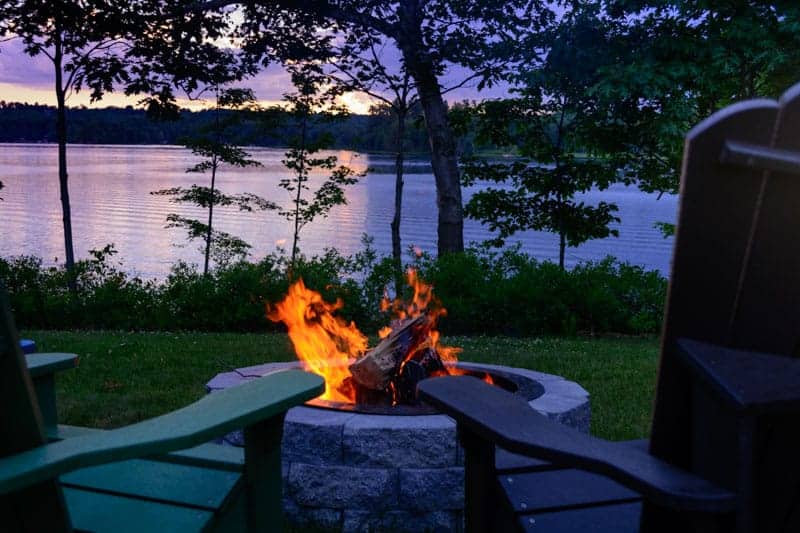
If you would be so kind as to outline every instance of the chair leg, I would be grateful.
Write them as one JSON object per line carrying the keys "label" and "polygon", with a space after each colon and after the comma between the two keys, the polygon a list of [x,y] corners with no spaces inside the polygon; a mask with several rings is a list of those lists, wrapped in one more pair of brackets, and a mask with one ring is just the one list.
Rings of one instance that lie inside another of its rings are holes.
{"label": "chair leg", "polygon": [[485,440],[460,425],[458,431],[459,437],[465,453],[465,519],[466,533],[488,533],[492,531],[495,520],[496,507],[495,503],[496,499],[493,488],[496,484],[495,473],[495,447],[493,443]]}
{"label": "chair leg", "polygon": [[281,531],[283,527],[282,498],[281,443],[285,412],[244,429],[245,457],[245,474],[248,527],[250,532]]}

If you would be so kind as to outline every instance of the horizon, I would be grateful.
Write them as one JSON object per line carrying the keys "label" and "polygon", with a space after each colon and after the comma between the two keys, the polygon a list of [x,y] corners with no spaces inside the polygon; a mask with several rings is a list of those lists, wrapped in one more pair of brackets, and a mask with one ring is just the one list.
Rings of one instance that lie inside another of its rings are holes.
{"label": "horizon", "polygon": [[[54,88],[55,78],[52,63],[42,55],[32,57],[25,53],[19,38],[0,43],[0,101],[56,106],[56,100]],[[271,64],[251,78],[235,85],[253,89],[259,104],[263,106],[281,105],[283,94],[292,90],[290,77],[280,64]],[[146,95],[126,96],[118,91],[105,93],[101,100],[90,102],[90,91],[84,90],[69,95],[67,106],[74,109],[83,106],[92,109],[113,107],[124,108],[130,106],[139,109],[143,107],[139,102]],[[469,100],[480,100],[509,97],[508,87],[501,83],[479,91],[473,86],[466,86],[448,92],[444,97],[448,104]],[[351,113],[361,115],[369,114],[369,107],[379,101],[361,92],[350,92],[343,95],[341,101]],[[208,99],[192,99],[178,98],[179,107],[195,111],[213,107]],[[452,80],[465,75],[463,69],[453,68],[449,75]],[[447,85],[448,81],[446,76],[442,81]]]}

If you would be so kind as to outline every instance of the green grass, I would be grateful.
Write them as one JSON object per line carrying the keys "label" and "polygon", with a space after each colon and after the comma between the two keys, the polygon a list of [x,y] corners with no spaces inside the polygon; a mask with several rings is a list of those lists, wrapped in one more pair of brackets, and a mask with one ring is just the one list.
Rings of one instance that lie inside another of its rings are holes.
{"label": "green grass", "polygon": [[[80,355],[80,368],[58,376],[59,417],[63,423],[103,428],[116,427],[164,413],[190,403],[205,393],[204,384],[217,373],[249,365],[294,359],[288,338],[281,334],[243,334],[26,331],[25,336],[36,340],[40,351],[74,352]],[[464,347],[463,360],[523,367],[564,376],[579,383],[592,394],[592,433],[613,440],[641,438],[648,434],[656,374],[658,345],[656,338],[546,338],[452,337],[443,340],[446,344]]]}

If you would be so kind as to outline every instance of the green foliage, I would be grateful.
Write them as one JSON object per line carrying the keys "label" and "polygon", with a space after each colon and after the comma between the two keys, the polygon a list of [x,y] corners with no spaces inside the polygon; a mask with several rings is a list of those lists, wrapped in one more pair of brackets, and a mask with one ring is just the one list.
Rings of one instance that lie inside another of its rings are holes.
{"label": "green foliage", "polygon": [[[66,290],[64,268],[44,268],[40,259],[29,257],[0,259],[0,279],[8,286],[19,327],[57,329],[119,329],[134,330],[271,331],[282,327],[266,320],[264,303],[280,301],[290,284],[287,274],[292,262],[284,255],[270,255],[257,263],[239,262],[215,269],[205,275],[183,262],[174,266],[166,281],[146,281],[125,274],[123,265],[113,262],[114,248],[110,246],[92,253],[92,259],[76,263],[76,294]],[[532,336],[546,334],[606,333],[649,334],[659,330],[667,281],[658,274],[610,259],[565,270],[550,262],[540,262],[514,250],[499,253],[483,247],[459,254],[448,254],[437,259],[424,255],[412,261],[424,280],[431,282],[449,314],[440,321],[444,334]],[[297,256],[293,273],[329,301],[343,300],[342,317],[356,322],[365,333],[373,334],[389,320],[379,309],[385,289],[393,283],[393,266],[391,257],[378,257],[367,238],[362,252],[346,257],[331,249],[316,257]]]}
{"label": "green foliage", "polygon": [[[757,97],[777,97],[796,80],[800,62],[800,6],[794,2],[698,2],[694,0],[646,0],[633,2],[613,2],[606,11],[608,23],[614,25],[612,40],[614,61],[602,67],[603,77],[593,90],[616,103],[613,113],[625,118],[617,133],[618,140],[630,144],[625,169],[637,179],[642,190],[677,192],[684,136],[691,127],[714,112],[734,102]],[[575,2],[575,9],[583,8]]]}
{"label": "green foliage", "polygon": [[656,271],[647,272],[640,268],[608,258],[596,263],[585,263],[566,271],[549,262],[540,262],[515,250],[498,253],[481,247],[462,254],[451,254],[435,259],[425,256],[418,260],[421,276],[433,284],[437,295],[444,303],[449,313],[442,320],[442,329],[449,334],[473,334],[477,332],[493,335],[527,336],[531,335],[617,332],[637,334],[658,332],[667,282]]}
{"label": "green foliage", "polygon": [[590,239],[602,238],[619,233],[609,225],[620,220],[614,214],[618,206],[604,202],[589,206],[575,196],[595,188],[602,190],[619,180],[617,153],[605,141],[609,124],[614,121],[605,102],[590,90],[600,77],[599,70],[608,60],[608,29],[589,13],[580,11],[565,16],[549,37],[546,57],[540,60],[541,50],[535,52],[528,67],[515,75],[519,97],[501,101],[487,101],[474,107],[478,140],[500,146],[513,146],[522,158],[509,163],[466,159],[463,182],[471,186],[480,180],[500,185],[478,189],[465,207],[467,216],[481,221],[499,234],[491,243],[501,247],[506,238],[519,231],[542,230],[557,233],[560,238],[560,265],[563,269],[565,248],[577,246]]}

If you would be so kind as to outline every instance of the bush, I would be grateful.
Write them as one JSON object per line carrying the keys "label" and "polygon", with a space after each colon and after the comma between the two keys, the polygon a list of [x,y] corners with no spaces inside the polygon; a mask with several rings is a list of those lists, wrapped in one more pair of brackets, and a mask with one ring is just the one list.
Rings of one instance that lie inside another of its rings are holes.
{"label": "bush", "polygon": [[[165,281],[145,280],[125,274],[123,263],[111,264],[116,252],[111,244],[75,266],[75,293],[67,289],[68,274],[61,268],[44,268],[40,259],[26,256],[0,260],[0,278],[8,287],[19,327],[54,329],[193,330],[206,331],[263,331],[283,329],[265,318],[265,303],[281,300],[289,285],[287,274],[288,261],[285,255],[273,254],[256,263],[238,262],[202,275],[193,264],[177,263]],[[443,333],[526,336],[547,334],[604,333],[645,334],[659,331],[667,282],[660,274],[608,258],[600,262],[584,263],[566,271],[549,262],[540,262],[516,249],[498,253],[485,248],[474,248],[462,253],[434,258],[425,254],[411,261],[423,279],[433,284],[437,295],[449,312],[440,322]],[[294,271],[311,288],[320,291],[327,301],[343,300],[342,316],[355,321],[365,333],[374,333],[389,320],[380,310],[379,304],[392,280],[392,259],[378,257],[367,238],[362,252],[347,257],[330,248],[318,257],[300,257]]]}

